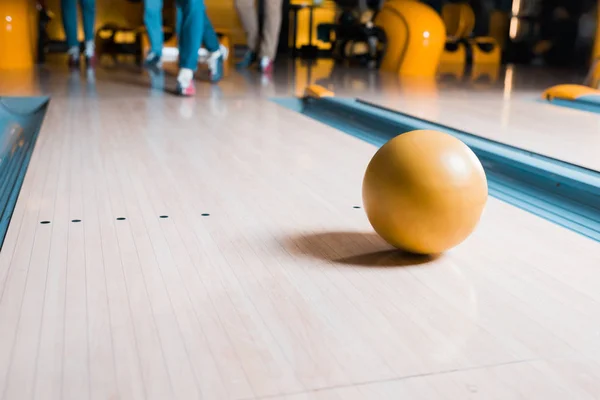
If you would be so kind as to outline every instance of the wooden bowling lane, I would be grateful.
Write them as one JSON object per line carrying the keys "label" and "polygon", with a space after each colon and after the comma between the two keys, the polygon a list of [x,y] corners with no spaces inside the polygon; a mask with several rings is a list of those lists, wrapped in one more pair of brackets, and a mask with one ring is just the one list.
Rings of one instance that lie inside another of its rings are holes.
{"label": "wooden bowling lane", "polygon": [[394,252],[374,234],[360,207],[363,172],[376,148],[262,98],[248,96],[188,99],[150,95],[141,89],[113,83],[92,95],[82,92],[77,96],[58,95],[52,99],[0,257],[0,392],[3,399],[369,399],[378,398],[451,399],[475,397],[505,399],[592,399],[600,397],[600,345],[597,321],[600,310],[600,244],[490,197],[479,228],[465,243],[437,259],[413,258]]}
{"label": "wooden bowling lane", "polygon": [[341,96],[357,97],[368,102],[446,126],[577,165],[600,172],[600,161],[597,155],[600,148],[600,114],[561,107],[542,101],[540,97],[544,87],[542,81],[531,89],[523,90],[514,89],[508,82],[499,90],[441,90],[423,91],[418,88],[409,91],[391,90],[387,92],[373,91],[362,92],[344,89],[335,93]]}

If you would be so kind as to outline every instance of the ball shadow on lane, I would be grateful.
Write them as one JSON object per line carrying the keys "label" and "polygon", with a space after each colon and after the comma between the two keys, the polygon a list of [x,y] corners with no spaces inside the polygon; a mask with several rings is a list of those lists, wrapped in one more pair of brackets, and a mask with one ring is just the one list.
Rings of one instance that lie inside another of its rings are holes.
{"label": "ball shadow on lane", "polygon": [[337,232],[324,232],[299,235],[287,238],[287,249],[294,255],[324,260],[337,264],[366,267],[400,267],[422,265],[435,260],[438,256],[423,255],[408,253],[401,250],[394,249],[374,233],[335,231]]}

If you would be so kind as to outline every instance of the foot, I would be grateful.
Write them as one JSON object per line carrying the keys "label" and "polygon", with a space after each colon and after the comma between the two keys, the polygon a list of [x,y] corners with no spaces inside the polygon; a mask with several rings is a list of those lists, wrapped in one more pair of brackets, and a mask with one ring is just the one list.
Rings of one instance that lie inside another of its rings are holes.
{"label": "foot", "polygon": [[[207,51],[204,47],[199,50],[199,57],[198,62],[202,64],[207,64],[209,61],[210,57],[212,53]],[[219,48],[220,51],[223,56],[224,61],[227,61],[229,53],[229,49],[227,47],[220,43]]]}
{"label": "foot", "polygon": [[182,68],[179,73],[177,80],[177,94],[181,96],[190,97],[195,95],[195,89],[193,79],[193,71],[190,69]]}
{"label": "foot", "polygon": [[74,68],[72,69],[79,68],[80,63],[80,59],[79,55],[75,56],[76,55],[69,55],[68,60],[68,64],[69,68]]}
{"label": "foot", "polygon": [[219,47],[222,57],[223,55],[223,61],[227,61],[229,54],[229,49],[225,46],[222,44],[221,43]]}
{"label": "foot", "polygon": [[221,50],[217,50],[219,51],[214,52],[210,55],[207,63],[209,68],[210,74],[210,78],[211,82],[215,83],[221,80],[223,76],[224,68],[224,60],[225,58]]}
{"label": "foot", "polygon": [[144,66],[151,68],[158,67],[160,66],[161,60],[161,55],[151,52],[149,52],[146,57],[144,61]]}
{"label": "foot", "polygon": [[93,40],[90,40],[85,42],[85,54],[84,52],[87,69],[88,68],[94,68],[96,63],[95,45]]}
{"label": "foot", "polygon": [[271,74],[273,70],[273,60],[272,60],[268,57],[262,57],[260,61],[260,69],[263,74]]}
{"label": "foot", "polygon": [[71,46],[67,52],[68,56],[68,66],[71,68],[78,68],[80,64],[80,55],[79,46]]}
{"label": "foot", "polygon": [[236,64],[237,69],[238,68],[248,68],[253,64],[255,63],[257,58],[255,53],[252,51],[247,51],[242,60]]}
{"label": "foot", "polygon": [[195,96],[195,89],[194,85],[192,81],[191,81],[186,85],[185,85],[179,82],[177,83],[177,87],[176,91],[179,96],[187,97],[191,97]]}

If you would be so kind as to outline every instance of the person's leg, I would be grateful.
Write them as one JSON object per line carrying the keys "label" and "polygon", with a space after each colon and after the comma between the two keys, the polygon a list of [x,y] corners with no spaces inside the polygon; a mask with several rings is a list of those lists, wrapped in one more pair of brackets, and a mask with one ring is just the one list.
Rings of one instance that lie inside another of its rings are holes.
{"label": "person's leg", "polygon": [[89,67],[95,63],[95,48],[94,44],[95,28],[95,0],[80,0],[81,11],[82,15],[84,31],[85,41],[85,56]]}
{"label": "person's leg", "polygon": [[163,0],[144,0],[144,20],[150,44],[150,50],[146,57],[145,64],[148,66],[155,66],[159,64],[162,53],[164,38],[162,26],[163,24],[162,16]]}
{"label": "person's leg", "polygon": [[176,23],[175,32],[178,39],[179,40],[181,36],[181,31],[182,15],[181,8],[179,5],[179,3],[177,3],[176,8]]}
{"label": "person's leg", "polygon": [[237,65],[238,67],[245,68],[253,64],[256,59],[256,52],[258,44],[259,32],[258,17],[254,0],[235,0],[235,4],[238,15],[241,21],[246,34],[247,45],[249,50],[241,61]]}
{"label": "person's leg", "polygon": [[282,18],[282,0],[265,0],[265,19],[261,44],[260,47],[260,66],[262,71],[267,73],[271,72],[273,63],[275,59],[278,45]]}
{"label": "person's leg", "polygon": [[228,49],[220,45],[217,35],[206,13],[204,15],[204,30],[202,39],[204,47],[211,53],[208,59],[208,64],[210,72],[210,77],[212,82],[216,82],[222,79],[224,71],[224,61],[227,55]]}
{"label": "person's leg", "polygon": [[77,0],[61,0],[61,8],[62,20],[68,48],[69,60],[69,64],[73,66],[78,65],[79,61],[80,52],[79,48],[78,33],[77,8]]}
{"label": "person's leg", "polygon": [[220,43],[218,37],[214,28],[205,11],[204,13],[204,29],[202,39],[202,43],[206,49],[210,52],[214,52],[220,50]]}
{"label": "person's leg", "polygon": [[178,4],[181,9],[181,21],[179,43],[179,63],[180,71],[178,77],[178,93],[182,95],[193,95],[195,92],[193,84],[193,75],[197,68],[198,58],[198,52],[204,32],[204,24],[205,8],[203,0],[178,0]]}

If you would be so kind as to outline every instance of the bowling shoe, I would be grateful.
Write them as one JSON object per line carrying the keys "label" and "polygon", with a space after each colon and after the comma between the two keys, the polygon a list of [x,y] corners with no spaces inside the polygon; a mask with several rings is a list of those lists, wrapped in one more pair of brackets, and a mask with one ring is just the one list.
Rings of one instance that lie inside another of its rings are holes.
{"label": "bowling shoe", "polygon": [[71,68],[78,68],[80,64],[80,54],[79,47],[77,46],[73,46],[67,51],[68,57],[68,66]]}
{"label": "bowling shoe", "polygon": [[84,53],[85,57],[86,65],[87,68],[94,68],[96,64],[96,58],[95,45],[93,40],[92,40],[85,42],[85,51]]}
{"label": "bowling shoe", "polygon": [[144,66],[151,68],[154,67],[159,67],[160,65],[161,60],[161,56],[155,53],[151,52],[149,52],[144,60]]}
{"label": "bowling shoe", "polygon": [[71,56],[71,54],[68,58],[68,64],[69,68],[73,68],[74,69],[78,68],[80,64],[80,60],[79,56]]}
{"label": "bowling shoe", "polygon": [[260,63],[260,69],[263,74],[265,74],[269,75],[272,73],[273,69],[273,62],[270,58],[265,56],[261,58]]}
{"label": "bowling shoe", "polygon": [[215,83],[221,80],[223,76],[224,64],[224,60],[225,58],[220,49],[211,54],[208,60],[208,65],[210,73],[210,78],[211,82]]}
{"label": "bowling shoe", "polygon": [[255,52],[251,51],[247,51],[241,61],[236,64],[236,67],[239,68],[244,69],[249,67],[256,62],[257,58],[257,56]]}
{"label": "bowling shoe", "polygon": [[177,83],[177,94],[184,97],[191,97],[195,96],[195,87],[192,80],[185,85],[180,82]]}
{"label": "bowling shoe", "polygon": [[182,68],[178,74],[177,83],[177,94],[181,96],[190,97],[195,95],[195,89],[193,79],[193,71],[190,69]]}

